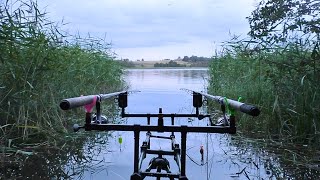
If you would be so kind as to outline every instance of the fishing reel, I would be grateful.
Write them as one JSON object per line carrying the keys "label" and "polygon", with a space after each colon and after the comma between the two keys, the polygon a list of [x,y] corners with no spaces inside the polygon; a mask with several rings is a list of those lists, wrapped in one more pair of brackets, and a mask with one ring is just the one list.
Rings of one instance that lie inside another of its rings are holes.
{"label": "fishing reel", "polygon": [[[97,114],[94,114],[92,117],[91,124],[106,124],[110,123],[107,117],[103,115],[100,115],[100,117],[97,116]],[[73,131],[76,132],[80,130],[81,128],[85,128],[85,126],[81,126],[78,124],[74,124],[73,127]]]}

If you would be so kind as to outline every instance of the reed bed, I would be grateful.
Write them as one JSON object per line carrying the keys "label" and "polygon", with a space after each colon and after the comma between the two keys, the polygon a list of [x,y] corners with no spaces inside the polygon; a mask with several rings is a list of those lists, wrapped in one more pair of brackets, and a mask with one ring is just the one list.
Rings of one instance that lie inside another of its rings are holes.
{"label": "reed bed", "polygon": [[[91,94],[105,93],[117,90],[122,87],[122,68],[116,63],[110,50],[110,44],[103,40],[90,37],[84,38],[73,36],[63,32],[60,25],[47,19],[46,13],[39,10],[36,2],[23,0],[12,3],[8,1],[0,1],[0,8],[0,120],[0,126],[1,142],[7,145],[9,139],[14,141],[46,141],[50,139],[59,139],[59,134],[67,132],[67,124],[66,113],[61,111],[58,105],[62,98]],[[71,117],[71,113],[67,116]]]}
{"label": "reed bed", "polygon": [[282,46],[262,46],[262,43],[257,42],[234,39],[226,44],[224,50],[216,55],[211,63],[210,70],[210,80],[209,93],[216,94],[236,99],[241,96],[244,102],[258,105],[261,109],[261,115],[256,118],[241,117],[238,123],[240,130],[244,133],[257,135],[283,143],[293,143],[316,147],[320,147],[320,123],[319,119],[320,115],[320,58],[319,54],[320,50],[315,39],[294,39]]}

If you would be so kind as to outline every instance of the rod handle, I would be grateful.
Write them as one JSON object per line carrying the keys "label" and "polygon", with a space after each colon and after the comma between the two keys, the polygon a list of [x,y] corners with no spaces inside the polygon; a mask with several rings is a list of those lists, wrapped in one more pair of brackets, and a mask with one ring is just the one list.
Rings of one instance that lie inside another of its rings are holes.
{"label": "rod handle", "polygon": [[258,116],[260,114],[260,110],[256,107],[252,105],[244,104],[243,103],[240,107],[240,111],[244,113],[248,114],[252,116]]}
{"label": "rod handle", "polygon": [[74,108],[80,107],[91,103],[93,102],[95,96],[98,96],[96,95],[89,95],[87,96],[75,97],[73,98],[63,99],[60,104],[60,108],[63,110],[68,110]]}

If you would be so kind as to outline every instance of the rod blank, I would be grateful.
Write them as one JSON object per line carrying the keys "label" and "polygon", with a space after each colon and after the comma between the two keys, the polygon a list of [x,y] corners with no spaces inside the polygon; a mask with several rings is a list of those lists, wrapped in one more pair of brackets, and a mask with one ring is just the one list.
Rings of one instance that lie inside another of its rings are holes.
{"label": "rod blank", "polygon": [[114,96],[116,96],[123,93],[126,93],[126,91],[119,91],[121,92],[117,92],[106,94],[92,95],[77,97],[65,99],[62,100],[60,104],[60,108],[64,110],[68,110],[70,109],[79,107],[87,105],[93,102],[94,98],[97,97],[99,101],[102,101],[110,98]]}
{"label": "rod blank", "polygon": [[[260,110],[255,106],[246,104],[241,102],[230,99],[227,99],[228,105],[232,108],[234,109],[242,112],[252,116],[258,116],[260,114]],[[221,96],[214,96],[209,94],[192,91],[194,92],[202,95],[209,99],[213,100],[219,103],[219,104],[227,106],[226,101],[225,103],[225,98]]]}

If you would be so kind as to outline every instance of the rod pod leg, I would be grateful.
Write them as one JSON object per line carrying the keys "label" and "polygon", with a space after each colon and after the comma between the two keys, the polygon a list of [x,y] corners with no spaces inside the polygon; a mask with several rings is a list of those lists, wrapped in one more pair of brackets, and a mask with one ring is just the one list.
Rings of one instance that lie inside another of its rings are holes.
{"label": "rod pod leg", "polygon": [[187,180],[189,179],[185,176],[181,176],[180,175],[179,180]]}
{"label": "rod pod leg", "polygon": [[133,175],[132,173],[130,180],[142,180],[142,178],[140,174],[138,173],[134,173]]}

